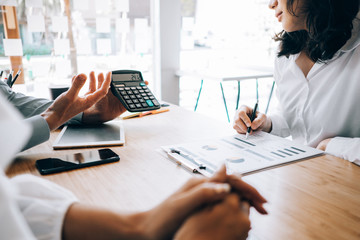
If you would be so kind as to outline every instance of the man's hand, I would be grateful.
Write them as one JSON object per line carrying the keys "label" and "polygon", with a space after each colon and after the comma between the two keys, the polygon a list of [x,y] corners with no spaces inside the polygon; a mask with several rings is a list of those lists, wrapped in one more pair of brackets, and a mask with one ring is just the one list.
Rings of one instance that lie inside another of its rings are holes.
{"label": "man's hand", "polygon": [[87,78],[85,74],[80,74],[72,78],[72,84],[69,90],[58,97],[52,104],[49,108],[44,111],[41,115],[47,122],[51,131],[58,128],[60,126],[76,115],[86,110],[92,106],[107,95],[108,93],[111,80],[111,73],[108,73],[106,79],[101,81],[96,88],[92,83],[88,93],[87,93],[82,97],[77,96],[85,83]]}
{"label": "man's hand", "polygon": [[[122,104],[119,99],[114,96],[110,90],[106,95],[106,96],[89,108],[85,110],[83,115],[82,122],[91,124],[102,123],[111,120],[117,117],[127,110],[125,108]],[[90,72],[90,77],[89,92],[93,92],[96,88],[96,80],[94,72]],[[102,85],[104,81],[104,76],[102,72],[98,76],[98,86]],[[111,80],[111,71],[106,76],[106,82]]]}
{"label": "man's hand", "polygon": [[174,239],[179,240],[195,239],[200,240],[223,239],[231,240],[246,239],[250,230],[249,209],[249,204],[246,202],[241,202],[238,195],[234,194],[229,194],[222,202],[212,206],[207,207],[203,210],[196,213],[186,220],[186,221],[178,231]]}

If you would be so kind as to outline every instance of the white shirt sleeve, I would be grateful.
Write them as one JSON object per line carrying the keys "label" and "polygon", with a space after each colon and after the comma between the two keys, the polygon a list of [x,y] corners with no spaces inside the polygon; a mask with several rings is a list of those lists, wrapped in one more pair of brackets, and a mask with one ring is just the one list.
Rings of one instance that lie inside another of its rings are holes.
{"label": "white shirt sleeve", "polygon": [[0,175],[0,218],[2,222],[0,225],[0,239],[25,240],[36,240],[28,226],[19,209],[18,206],[14,200],[14,195],[17,193],[13,186],[9,181],[9,180],[1,170]]}
{"label": "white shirt sleeve", "polygon": [[272,129],[270,133],[281,137],[286,137],[290,136],[290,129],[282,113],[280,106],[278,106],[275,111],[270,114],[269,115],[270,118],[272,123]]}
{"label": "white shirt sleeve", "polygon": [[25,175],[20,175],[15,177],[10,180],[18,188],[18,194],[16,194],[16,201],[23,216],[32,232],[37,239],[56,240],[60,240],[61,238],[63,223],[66,213],[71,204],[78,200],[71,192],[47,180],[36,177],[32,175],[27,174]]}
{"label": "white shirt sleeve", "polygon": [[360,165],[360,138],[350,138],[340,137],[336,137],[332,139],[331,140],[327,145],[325,152],[335,156],[338,157],[348,160],[358,165]]}

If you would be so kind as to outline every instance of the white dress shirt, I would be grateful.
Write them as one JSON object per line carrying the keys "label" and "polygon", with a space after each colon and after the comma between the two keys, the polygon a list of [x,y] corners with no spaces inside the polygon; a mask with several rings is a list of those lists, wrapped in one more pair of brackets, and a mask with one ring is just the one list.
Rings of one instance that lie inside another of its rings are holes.
{"label": "white dress shirt", "polygon": [[0,92],[0,186],[0,218],[2,222],[0,225],[0,239],[22,240],[31,239],[39,239],[60,240],[61,236],[64,218],[69,206],[77,200],[75,196],[67,190],[49,181],[30,175],[20,175],[10,180],[5,175],[4,170],[7,166],[17,151],[19,151],[31,133],[30,128],[15,109],[6,100]]}
{"label": "white dress shirt", "polygon": [[277,86],[277,94],[279,102],[279,106],[275,112],[269,115],[272,121],[272,134],[278,135],[284,137],[291,135],[293,140],[309,146],[316,147],[323,139],[332,138],[326,148],[327,153],[343,158],[356,163],[360,165],[360,35],[359,31],[360,27],[359,20],[354,20],[354,28],[352,38],[337,52],[333,58],[325,63],[315,63],[306,77],[295,62],[300,54],[292,55],[288,58],[284,57],[277,58],[275,63],[274,76]]}

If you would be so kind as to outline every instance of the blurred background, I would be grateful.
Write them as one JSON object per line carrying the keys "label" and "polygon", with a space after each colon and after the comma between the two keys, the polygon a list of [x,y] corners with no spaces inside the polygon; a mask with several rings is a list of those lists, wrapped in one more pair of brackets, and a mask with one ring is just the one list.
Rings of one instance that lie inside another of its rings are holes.
{"label": "blurred background", "polygon": [[[219,82],[200,77],[192,72],[212,71],[224,76],[230,71],[241,69],[245,66],[255,66],[261,70],[271,71],[276,51],[276,44],[272,38],[281,29],[274,16],[274,12],[268,9],[268,1],[262,0],[78,0],[16,0],[14,1],[0,1],[3,17],[0,21],[0,70],[6,71],[3,78],[14,68],[10,61],[12,56],[21,56],[21,63],[23,84],[16,84],[13,89],[39,97],[49,97],[48,86],[53,85],[69,85],[71,77],[77,73],[88,73],[93,69],[96,73],[124,69],[135,69],[141,71],[150,88],[158,98],[181,106],[193,111],[197,102],[197,112],[224,122],[229,122],[223,100],[225,95],[229,115],[232,120],[236,108],[238,93],[238,81],[222,81],[222,92]],[[256,100],[256,87],[257,85],[260,111],[265,111],[273,82],[272,77],[258,79],[258,86],[254,77],[241,81],[240,104],[253,106]],[[22,49],[19,49],[19,43],[6,42],[6,30],[4,26],[4,16],[9,10],[9,6],[15,7],[20,42]],[[276,98],[272,98],[269,111],[276,105]],[[179,70],[189,74],[178,74]],[[200,86],[202,94],[198,100]]]}

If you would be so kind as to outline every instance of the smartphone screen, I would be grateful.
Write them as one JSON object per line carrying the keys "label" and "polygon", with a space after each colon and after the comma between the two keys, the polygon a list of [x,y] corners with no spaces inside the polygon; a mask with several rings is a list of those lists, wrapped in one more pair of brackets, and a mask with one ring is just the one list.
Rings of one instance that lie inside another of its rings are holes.
{"label": "smartphone screen", "polygon": [[102,149],[98,150],[95,150],[77,153],[65,155],[60,157],[55,158],[51,158],[41,159],[36,161],[36,166],[41,174],[47,174],[60,172],[70,170],[91,166],[112,162],[119,161],[120,159],[116,153],[109,149]]}

